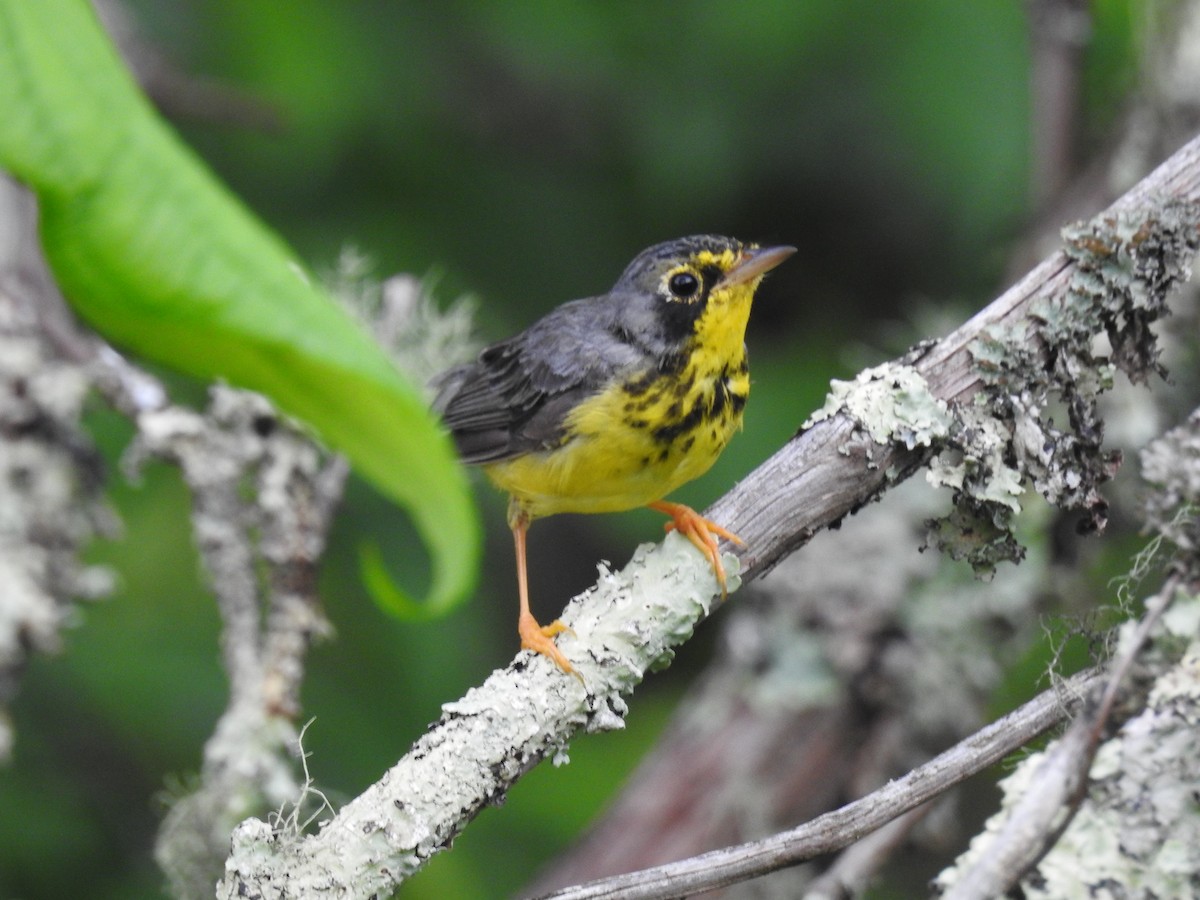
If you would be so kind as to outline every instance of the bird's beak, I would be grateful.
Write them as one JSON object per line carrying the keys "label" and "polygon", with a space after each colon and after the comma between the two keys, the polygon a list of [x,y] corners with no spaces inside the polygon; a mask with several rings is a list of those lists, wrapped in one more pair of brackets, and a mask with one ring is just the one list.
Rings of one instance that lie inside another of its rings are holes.
{"label": "bird's beak", "polygon": [[721,282],[722,286],[738,285],[755,279],[777,266],[797,251],[796,247],[783,245],[763,248],[748,248],[743,250],[740,259],[734,267],[727,272]]}

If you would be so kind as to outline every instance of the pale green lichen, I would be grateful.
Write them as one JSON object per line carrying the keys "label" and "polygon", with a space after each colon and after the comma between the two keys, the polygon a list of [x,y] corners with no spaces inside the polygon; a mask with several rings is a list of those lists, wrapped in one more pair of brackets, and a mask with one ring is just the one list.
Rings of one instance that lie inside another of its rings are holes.
{"label": "pale green lichen", "polygon": [[[1104,897],[1200,897],[1200,747],[1194,736],[1200,717],[1200,597],[1179,598],[1161,622],[1149,655],[1142,658],[1142,664],[1159,672],[1144,710],[1123,725],[1117,735],[1100,747],[1090,769],[1088,795],[1058,842],[1020,882],[1024,897],[1064,900]],[[1001,785],[1004,795],[1002,808],[954,865],[939,875],[936,884],[945,890],[985,853],[1020,797],[1029,789],[1046,752],[1028,756]],[[1136,622],[1123,626],[1121,640],[1130,641]]]}
{"label": "pale green lichen", "polygon": [[1063,233],[1068,254],[1079,268],[1072,280],[1059,333],[1067,329],[1090,336],[1104,331],[1111,345],[1111,361],[1135,382],[1145,382],[1152,373],[1164,374],[1158,362],[1159,347],[1149,325],[1167,313],[1166,300],[1172,290],[1188,277],[1200,236],[1196,230],[1200,212],[1195,202],[1172,199],[1156,204],[1151,211],[1106,216],[1068,227]]}
{"label": "pale green lichen", "polygon": [[934,456],[926,473],[926,479],[931,485],[951,488],[984,502],[997,504],[1017,513],[1021,508],[1020,499],[1025,490],[1021,470],[1005,461],[1010,454],[1011,434],[982,408],[968,406],[959,410],[956,425],[959,432],[969,432],[971,438],[961,440]]}
{"label": "pale green lichen", "polygon": [[[959,408],[945,443],[930,464],[929,481],[955,489],[954,513],[930,522],[928,542],[990,574],[998,561],[1021,558],[1020,547],[1011,533],[1010,520],[1020,509],[1025,486],[1030,485],[1054,507],[1081,512],[1080,531],[1100,531],[1106,526],[1108,505],[1098,488],[1115,474],[1121,456],[1102,450],[1104,428],[1096,407],[1099,394],[1111,388],[1117,367],[1136,383],[1163,372],[1150,323],[1168,312],[1166,302],[1171,290],[1188,277],[1199,239],[1200,206],[1174,199],[1140,211],[1102,217],[1064,229],[1065,248],[1075,267],[1067,290],[1038,300],[1021,320],[997,323],[985,330],[969,349],[984,385],[972,404]],[[1097,337],[1106,337],[1111,350],[1106,358],[1097,347]],[[1050,412],[1060,408],[1067,422],[1057,425]]]}
{"label": "pale green lichen", "polygon": [[878,444],[902,443],[908,449],[931,446],[947,434],[952,418],[945,402],[933,395],[924,377],[912,366],[899,363],[888,363],[862,371],[853,381],[832,380],[824,406],[813,414],[801,427],[807,429],[817,422],[843,412],[853,417],[870,437]]}
{"label": "pale green lichen", "polygon": [[[1116,631],[1114,658],[1137,657],[1116,716],[1128,716],[1115,735],[1100,745],[1089,766],[1086,797],[1056,843],[1020,881],[1021,895],[1028,898],[1200,897],[1200,746],[1195,739],[1200,720],[1200,596],[1178,587],[1174,589],[1174,603],[1163,612],[1147,641],[1139,647],[1141,624],[1132,617]],[[1157,536],[1133,561],[1130,573],[1117,587],[1118,602],[1123,605],[1130,585],[1143,578],[1155,557],[1172,545],[1176,552],[1167,564],[1160,559],[1153,567],[1168,570],[1174,583],[1195,585],[1198,562],[1194,511],[1200,496],[1200,414],[1194,414],[1187,422],[1155,441],[1142,454],[1143,476],[1156,490],[1147,504],[1147,523]],[[1004,852],[1002,833],[1010,840],[1030,827],[1028,801],[1065,776],[1061,769],[1048,776],[1042,765],[1062,766],[1062,757],[1055,746],[1025,759],[1002,784],[1003,806],[955,864],[938,876],[937,885],[946,890],[967,872]],[[1062,827],[1072,810],[1064,801],[1054,828]],[[1173,599],[1160,593],[1154,603]]]}
{"label": "pale green lichen", "polygon": [[[558,643],[580,673],[581,680],[562,673],[551,659],[526,652],[458,700],[444,704],[441,717],[381,779],[323,823],[318,832],[301,838],[251,820],[238,828],[218,896],[230,898],[290,892],[288,896],[382,896],[419,869],[429,857],[446,848],[465,824],[485,806],[502,803],[507,788],[540,759],[567,760],[567,741],[581,729],[593,731],[620,729],[627,709],[623,698],[719,601],[720,591],[709,563],[686,538],[673,531],[659,546],[641,546],[628,566],[616,573],[604,567],[595,586],[570,601],[561,618],[575,632],[558,636]],[[730,591],[738,587],[737,560],[729,554],[724,558]]]}
{"label": "pale green lichen", "polygon": [[1194,412],[1185,424],[1169,431],[1142,451],[1141,460],[1144,479],[1157,489],[1145,502],[1145,511],[1148,524],[1176,545],[1193,552],[1200,548],[1200,418],[1200,412]]}
{"label": "pale green lichen", "polygon": [[[599,666],[602,661],[606,676],[620,692],[630,692],[648,672],[666,668],[674,658],[674,646],[689,639],[697,622],[709,614],[714,598],[719,596],[711,569],[687,539],[672,531],[660,545],[643,544],[636,549],[626,571],[614,572],[602,565],[595,587],[571,601],[562,619],[579,635],[586,635],[586,641],[567,635],[560,639],[560,644],[571,659],[585,654]],[[740,586],[740,561],[730,553],[723,556],[727,576],[726,589],[731,594]],[[594,595],[601,595],[604,604],[593,603]],[[597,728],[599,723],[589,723],[589,731]]]}
{"label": "pale green lichen", "polygon": [[[954,409],[933,394],[921,373],[904,361],[868,369],[852,381],[833,381],[825,404],[802,428],[841,413],[852,417],[871,442],[933,450],[928,481],[954,490],[954,512],[929,522],[926,543],[969,562],[983,575],[991,574],[1000,561],[1018,561],[1024,553],[1012,532],[1012,519],[1019,511],[1028,485],[1057,508],[1082,512],[1080,531],[1101,531],[1107,522],[1108,505],[1098,488],[1115,474],[1121,456],[1103,450],[1103,424],[1097,411],[1097,396],[1112,387],[1114,371],[1119,367],[1135,382],[1162,371],[1150,322],[1166,313],[1169,292],[1186,278],[1199,241],[1200,205],[1171,200],[1131,213],[1103,217],[1065,229],[1066,252],[1075,265],[1067,290],[1036,300],[1024,316],[987,327],[969,349],[983,385],[972,400]],[[1106,358],[1096,346],[1098,336],[1106,336],[1112,350]],[[1052,411],[1056,408],[1067,421],[1056,424]]]}

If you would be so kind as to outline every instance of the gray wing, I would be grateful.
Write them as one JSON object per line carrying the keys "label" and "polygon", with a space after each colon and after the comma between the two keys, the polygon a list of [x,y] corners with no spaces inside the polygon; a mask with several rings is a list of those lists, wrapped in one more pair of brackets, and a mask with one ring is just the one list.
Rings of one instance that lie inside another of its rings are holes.
{"label": "gray wing", "polygon": [[610,296],[566,303],[517,336],[485,348],[475,362],[452,368],[435,379],[437,394],[433,404],[450,431],[463,462],[478,464],[497,461],[556,446],[562,440],[564,419],[575,405],[617,377],[646,368],[653,360],[620,322],[621,299]]}

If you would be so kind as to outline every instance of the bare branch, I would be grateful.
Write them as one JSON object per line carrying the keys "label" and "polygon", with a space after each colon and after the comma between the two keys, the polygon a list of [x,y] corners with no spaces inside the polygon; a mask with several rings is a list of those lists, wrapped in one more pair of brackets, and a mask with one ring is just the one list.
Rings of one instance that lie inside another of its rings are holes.
{"label": "bare branch", "polygon": [[1105,729],[1129,671],[1174,596],[1179,579],[1171,577],[1162,591],[1148,602],[1149,611],[1139,624],[1133,638],[1115,662],[1084,710],[1045,758],[1010,814],[1004,827],[985,850],[977,854],[975,864],[943,895],[948,900],[986,900],[1003,895],[1023,878],[1029,870],[1058,839],[1069,824],[1086,792],[1088,774]]}
{"label": "bare branch", "polygon": [[916,808],[963,780],[995,763],[1064,719],[1100,675],[1092,670],[1068,679],[1060,688],[1047,691],[918,768],[861,799],[792,830],[764,839],[716,851],[672,864],[602,880],[542,896],[539,900],[599,900],[603,897],[624,900],[663,900],[710,890],[783,868],[846,847],[901,815]]}
{"label": "bare branch", "polygon": [[878,871],[933,807],[933,803],[927,803],[900,816],[848,847],[829,868],[810,884],[804,894],[804,900],[841,900],[862,895]]}

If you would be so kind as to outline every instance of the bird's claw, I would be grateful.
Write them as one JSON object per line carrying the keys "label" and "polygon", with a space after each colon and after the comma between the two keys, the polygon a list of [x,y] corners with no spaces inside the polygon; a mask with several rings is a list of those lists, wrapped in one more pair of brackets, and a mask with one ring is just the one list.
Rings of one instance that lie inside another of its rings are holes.
{"label": "bird's claw", "polygon": [[583,678],[551,638],[563,632],[575,636],[574,630],[557,619],[548,625],[542,626],[531,616],[520,616],[518,628],[522,648],[550,658],[564,673],[573,675],[582,682]]}
{"label": "bird's claw", "polygon": [[727,577],[718,547],[716,535],[744,547],[746,543],[736,535],[718,524],[707,519],[686,505],[661,501],[650,506],[671,517],[664,527],[667,532],[674,530],[687,537],[692,544],[708,559],[720,588],[723,601],[727,596]]}

